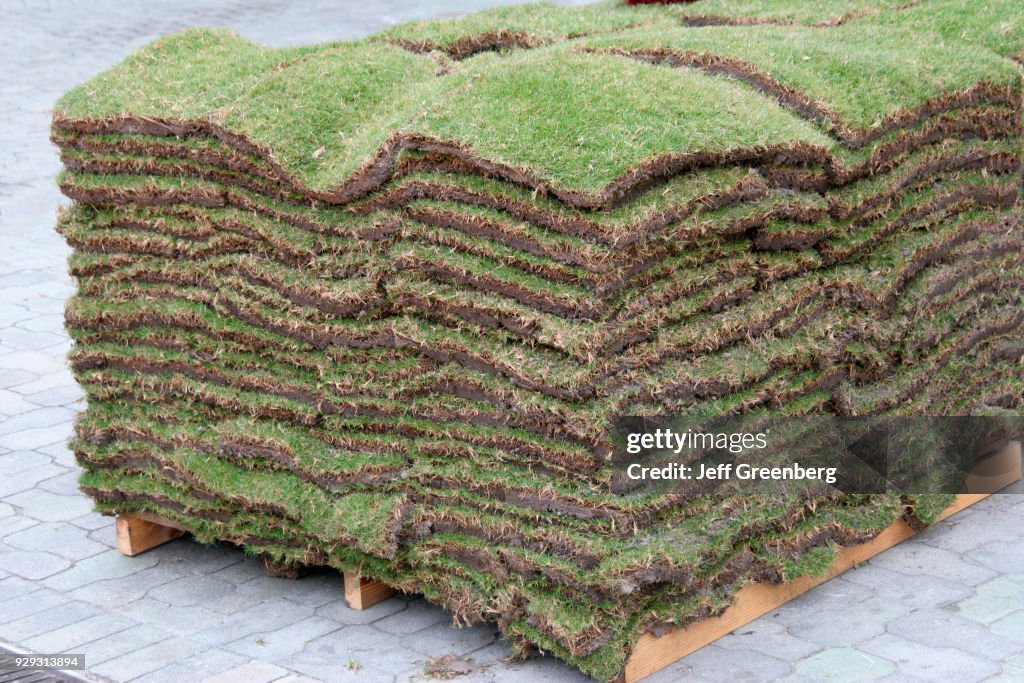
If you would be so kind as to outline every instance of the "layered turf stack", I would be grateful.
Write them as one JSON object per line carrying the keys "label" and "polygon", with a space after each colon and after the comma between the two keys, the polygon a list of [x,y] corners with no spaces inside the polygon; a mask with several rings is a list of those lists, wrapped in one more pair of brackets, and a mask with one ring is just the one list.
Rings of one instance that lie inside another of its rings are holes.
{"label": "layered turf stack", "polygon": [[949,501],[946,497],[842,496],[824,488],[798,495],[724,498],[614,492],[609,427],[616,416],[665,413],[894,415],[1020,412],[1022,394],[1021,67],[1024,27],[1018,0],[847,1],[829,2],[707,0],[675,6],[516,7],[450,21],[403,25],[362,41],[277,50],[223,32],[189,31],[162,39],[67,95],[58,105],[52,133],[65,165],[60,187],[76,202],[59,217],[80,291],[67,308],[75,372],[90,397],[75,443],[86,489],[107,512],[148,510],[174,519],[203,539],[228,539],[282,563],[355,568],[446,605],[462,620],[496,619],[512,641],[553,652],[599,678],[613,678],[644,630],[699,620],[721,610],[744,582],[787,578],[827,567],[837,546],[866,540],[901,516],[924,525]]}

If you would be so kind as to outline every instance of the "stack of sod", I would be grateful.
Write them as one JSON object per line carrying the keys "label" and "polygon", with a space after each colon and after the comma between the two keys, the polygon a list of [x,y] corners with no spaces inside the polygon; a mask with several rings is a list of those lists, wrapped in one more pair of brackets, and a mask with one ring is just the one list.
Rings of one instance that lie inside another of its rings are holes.
{"label": "stack of sod", "polygon": [[684,6],[515,7],[448,21],[404,25],[361,41],[284,49],[262,48],[229,33],[193,30],[161,39],[62,98],[52,130],[66,168],[59,184],[76,203],[59,217],[80,291],[67,308],[74,370],[90,399],[74,444],[86,489],[104,512],[150,511],[173,519],[204,540],[229,540],[284,564],[319,564],[361,571],[448,606],[460,620],[495,619],[513,642],[554,653],[600,679],[615,678],[642,632],[716,615],[747,581],[784,579],[827,568],[838,545],[865,541],[900,517],[926,525],[950,500],[945,496],[843,495],[826,488],[789,495],[683,497],[669,493],[625,495],[612,491],[610,424],[620,415],[861,415],[1019,413],[1022,397],[1021,69],[1024,23],[1017,0],[846,1],[709,0]]}

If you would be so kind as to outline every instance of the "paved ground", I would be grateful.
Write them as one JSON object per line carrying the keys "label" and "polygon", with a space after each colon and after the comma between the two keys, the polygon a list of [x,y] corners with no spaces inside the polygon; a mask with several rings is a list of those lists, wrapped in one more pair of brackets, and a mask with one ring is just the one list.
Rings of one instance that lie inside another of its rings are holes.
{"label": "paved ground", "polygon": [[[265,43],[284,44],[353,37],[413,16],[469,10],[489,3],[449,0],[426,9],[414,1],[303,3],[301,9],[271,0],[217,4],[194,0],[156,2],[0,2],[0,306],[0,642],[39,652],[86,652],[91,674],[121,681],[156,682],[312,680],[365,682],[421,680],[426,660],[450,653],[469,656],[475,669],[461,681],[582,681],[580,674],[546,657],[513,666],[501,660],[507,652],[491,626],[451,630],[446,613],[413,597],[397,598],[360,613],[345,607],[341,577],[326,573],[295,582],[265,577],[259,565],[234,549],[178,541],[136,558],[123,558],[113,550],[113,522],[91,512],[90,501],[76,490],[76,467],[65,443],[82,396],[63,362],[70,343],[62,329],[62,306],[74,288],[64,271],[68,249],[52,229],[59,196],[52,181],[60,166],[48,139],[48,109],[59,94],[159,35],[191,25],[229,26]],[[994,497],[677,663],[650,680],[958,680],[1024,680],[1024,497]]]}

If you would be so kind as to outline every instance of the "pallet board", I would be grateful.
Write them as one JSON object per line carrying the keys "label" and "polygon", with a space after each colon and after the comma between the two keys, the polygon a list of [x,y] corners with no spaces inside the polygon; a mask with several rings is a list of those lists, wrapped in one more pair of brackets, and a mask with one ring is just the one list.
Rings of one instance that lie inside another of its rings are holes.
{"label": "pallet board", "polygon": [[358,572],[344,572],[345,597],[348,604],[351,608],[358,610],[364,610],[395,595],[397,591],[383,582],[363,576]]}
{"label": "pallet board", "polygon": [[117,516],[115,525],[117,548],[122,554],[128,556],[134,556],[161,545],[182,536],[186,533],[183,528],[171,520],[149,513],[142,512],[129,515],[125,514]]}
{"label": "pallet board", "polygon": [[[819,577],[798,577],[780,584],[758,583],[748,585],[739,591],[730,607],[719,616],[705,619],[686,627],[674,629],[660,636],[655,636],[649,632],[642,636],[629,658],[620,680],[624,683],[633,683],[660,670],[834,577],[917,534],[909,525],[900,520],[883,531],[871,541],[842,549],[826,575]],[[1022,478],[1021,442],[1012,442],[998,453],[980,460],[965,483],[965,492],[957,495],[956,501],[943,511],[936,523],[976,503]]]}

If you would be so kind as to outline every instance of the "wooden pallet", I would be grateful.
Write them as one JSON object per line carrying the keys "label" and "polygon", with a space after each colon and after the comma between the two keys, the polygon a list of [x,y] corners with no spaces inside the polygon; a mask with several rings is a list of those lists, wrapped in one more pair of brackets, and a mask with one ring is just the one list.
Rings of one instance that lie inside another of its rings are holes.
{"label": "wooden pallet", "polygon": [[[828,573],[820,577],[799,577],[781,584],[757,583],[746,586],[738,592],[729,608],[719,616],[706,619],[686,627],[674,629],[658,637],[650,633],[644,634],[634,649],[620,677],[621,683],[633,683],[660,670],[834,577],[915,535],[915,531],[901,520],[887,528],[869,542],[844,548],[838,554]],[[965,483],[965,492],[957,495],[956,501],[941,513],[938,521],[956,513],[1021,479],[1022,475],[1021,442],[1012,442],[1002,450],[979,461]]]}
{"label": "wooden pallet", "polygon": [[[127,556],[135,556],[180,537],[188,532],[173,520],[147,512],[118,515],[115,526],[118,551]],[[366,609],[396,594],[396,590],[382,582],[362,576],[359,572],[343,572],[345,597],[350,607],[359,610]],[[289,578],[298,578],[302,571],[283,571],[276,565],[266,564],[267,570],[271,575]]]}

